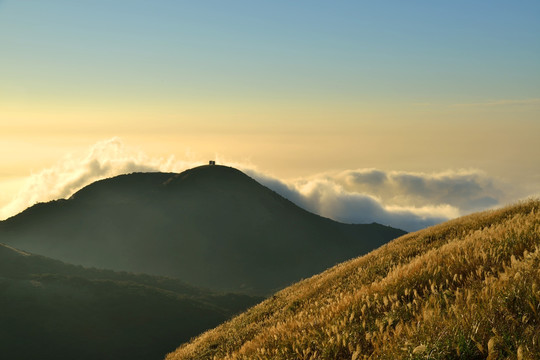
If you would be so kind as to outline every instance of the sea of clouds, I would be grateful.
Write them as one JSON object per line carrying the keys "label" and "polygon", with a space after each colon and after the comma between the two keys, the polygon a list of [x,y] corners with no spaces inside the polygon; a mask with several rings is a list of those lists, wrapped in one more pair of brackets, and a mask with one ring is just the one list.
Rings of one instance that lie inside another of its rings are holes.
{"label": "sea of clouds", "polygon": [[[264,185],[309,211],[344,223],[370,223],[375,222],[411,231],[423,228],[469,213],[498,206],[507,201],[507,195],[497,181],[479,170],[459,170],[434,173],[419,173],[400,171],[386,171],[378,169],[353,169],[344,171],[324,173],[292,180],[282,180],[258,170],[255,166],[226,161],[226,165],[238,168]],[[13,216],[33,204],[68,197],[83,187],[95,181],[124,173],[157,171],[178,172],[200,165],[201,161],[191,161],[178,160],[173,156],[166,158],[152,158],[140,151],[127,147],[118,137],[96,143],[83,157],[68,156],[54,166],[31,175],[21,190],[10,203],[0,209],[0,219]],[[216,162],[221,163],[219,155]]]}

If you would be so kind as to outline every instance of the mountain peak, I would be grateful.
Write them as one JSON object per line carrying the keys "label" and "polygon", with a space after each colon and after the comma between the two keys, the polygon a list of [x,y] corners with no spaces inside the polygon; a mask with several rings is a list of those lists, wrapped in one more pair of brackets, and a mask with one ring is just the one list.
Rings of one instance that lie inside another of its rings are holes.
{"label": "mountain peak", "polygon": [[309,276],[334,264],[364,253],[405,232],[376,224],[364,225],[343,224],[318,216],[300,208],[235,168],[219,165],[204,165],[178,173],[135,173],[98,181],[80,190],[69,199],[40,205],[0,223],[0,235],[5,243],[27,251],[82,265],[177,277],[189,283],[218,290],[242,291],[254,294],[267,294],[296,280]]}
{"label": "mountain peak", "polygon": [[166,185],[180,181],[188,180],[209,181],[214,183],[214,185],[220,182],[227,181],[239,181],[251,179],[251,178],[241,171],[235,168],[221,165],[203,165],[189,169],[177,174],[174,174],[163,184]]}

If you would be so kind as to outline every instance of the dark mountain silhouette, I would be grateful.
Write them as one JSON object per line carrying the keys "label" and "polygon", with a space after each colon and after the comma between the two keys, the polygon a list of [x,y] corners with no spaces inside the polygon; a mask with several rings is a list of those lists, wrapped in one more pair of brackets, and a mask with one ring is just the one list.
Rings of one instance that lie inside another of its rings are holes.
{"label": "dark mountain silhouette", "polygon": [[254,294],[267,294],[302,278],[308,277],[337,263],[363,254],[403,234],[403,231],[377,224],[356,225],[339,223],[305,211],[236,169],[223,166],[202,166],[179,173],[134,173],[96,182],[75,193],[70,199],[38,204],[11,218],[0,223],[0,238],[4,243],[35,253],[82,265],[176,277],[194,285],[229,291],[241,291]]}
{"label": "dark mountain silhouette", "polygon": [[174,349],[179,342],[186,341],[210,327],[215,326],[262,299],[245,295],[218,294],[189,286],[175,279],[84,268],[67,264],[41,256],[32,255],[0,244],[0,346],[2,359],[52,359],[56,360],[67,359],[93,360],[98,359],[162,359],[165,353]]}

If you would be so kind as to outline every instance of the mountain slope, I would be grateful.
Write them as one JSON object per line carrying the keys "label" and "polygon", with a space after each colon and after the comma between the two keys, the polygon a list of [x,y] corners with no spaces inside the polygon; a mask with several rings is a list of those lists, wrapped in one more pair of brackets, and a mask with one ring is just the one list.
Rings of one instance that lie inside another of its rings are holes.
{"label": "mountain slope", "polygon": [[260,300],[246,295],[218,294],[192,287],[173,279],[89,269],[34,255],[0,244],[0,346],[2,358],[9,359],[145,359],[160,359],[181,340],[185,341]]}
{"label": "mountain slope", "polygon": [[167,360],[191,359],[484,359],[510,358],[537,359],[540,353],[540,201],[532,200],[503,209],[471,215],[401,237],[366,255],[341,264],[283,290],[237,317],[202,335],[168,355]]}
{"label": "mountain slope", "polygon": [[33,206],[20,214],[0,223],[0,237],[4,243],[39,254],[82,265],[177,277],[189,283],[220,290],[238,290],[259,294],[265,294],[323,270],[337,263],[365,253],[404,233],[403,231],[376,224],[362,225],[342,224],[310,213],[298,207],[236,169],[222,166],[201,166],[179,174],[161,173],[140,173],[120,176],[97,182],[81,190],[68,199]]}

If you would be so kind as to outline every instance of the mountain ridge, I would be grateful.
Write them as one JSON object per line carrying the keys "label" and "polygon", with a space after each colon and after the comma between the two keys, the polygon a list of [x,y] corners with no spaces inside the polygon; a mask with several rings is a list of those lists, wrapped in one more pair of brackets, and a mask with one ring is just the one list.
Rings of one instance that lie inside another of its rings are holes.
{"label": "mountain ridge", "polygon": [[236,291],[264,295],[349,258],[362,254],[406,232],[377,224],[344,224],[310,213],[257,182],[237,169],[216,165],[205,165],[178,173],[134,173],[98,181],[80,190],[67,199],[36,205],[0,223],[0,235],[5,243],[21,249],[81,265],[176,277],[195,285],[222,291]]}

